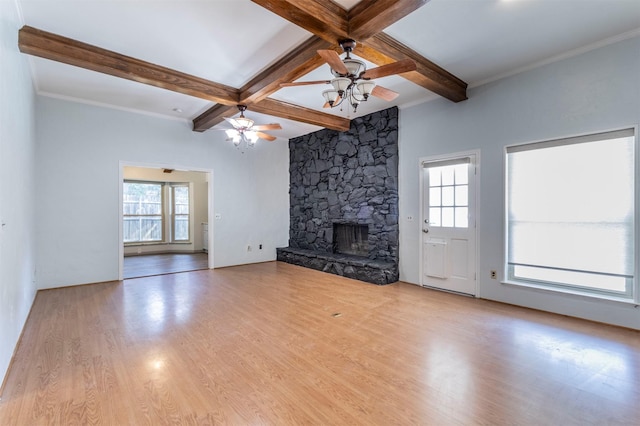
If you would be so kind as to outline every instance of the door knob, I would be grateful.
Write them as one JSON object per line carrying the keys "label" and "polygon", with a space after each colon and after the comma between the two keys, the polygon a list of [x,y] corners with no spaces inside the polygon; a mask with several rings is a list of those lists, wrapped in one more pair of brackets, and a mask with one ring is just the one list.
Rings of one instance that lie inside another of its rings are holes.
{"label": "door knob", "polygon": [[422,231],[423,233],[427,233],[430,231],[427,229],[423,229]]}

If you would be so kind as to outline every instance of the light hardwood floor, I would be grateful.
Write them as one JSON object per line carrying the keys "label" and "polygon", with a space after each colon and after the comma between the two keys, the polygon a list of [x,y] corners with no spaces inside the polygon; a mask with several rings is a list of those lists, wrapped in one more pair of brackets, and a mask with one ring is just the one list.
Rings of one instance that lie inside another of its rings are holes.
{"label": "light hardwood floor", "polygon": [[0,425],[75,424],[156,425],[163,424],[313,424],[535,425],[640,424],[640,332],[429,290],[405,283],[377,286],[277,262],[251,265],[44,291],[38,294],[11,369],[0,405]]}

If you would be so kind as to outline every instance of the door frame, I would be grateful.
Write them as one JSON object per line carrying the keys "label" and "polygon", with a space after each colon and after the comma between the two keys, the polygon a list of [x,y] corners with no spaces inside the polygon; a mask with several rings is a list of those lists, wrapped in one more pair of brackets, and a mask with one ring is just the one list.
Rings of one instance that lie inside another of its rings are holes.
{"label": "door frame", "polygon": [[123,281],[124,254],[123,231],[123,193],[124,171],[124,166],[147,168],[161,168],[205,173],[208,184],[208,203],[207,220],[209,224],[208,231],[208,269],[214,269],[214,246],[213,241],[214,229],[213,222],[214,200],[213,170],[202,168],[163,163],[156,163],[134,162],[119,160],[118,187],[118,269],[118,280]]}
{"label": "door frame", "polygon": [[[475,290],[473,296],[480,299],[479,270],[479,240],[478,225],[480,222],[480,182],[481,178],[480,157],[480,149],[472,150],[424,157],[420,157],[418,163],[419,185],[419,216],[420,218],[418,231],[419,251],[419,286],[424,287],[423,281],[424,277],[424,248],[422,232],[425,218],[424,205],[425,199],[425,193],[423,173],[423,165],[430,162],[452,160],[473,156],[475,160],[475,186],[474,195],[475,209],[474,213],[475,253],[475,269],[473,272],[475,275]],[[441,289],[441,291],[446,291],[446,289]]]}

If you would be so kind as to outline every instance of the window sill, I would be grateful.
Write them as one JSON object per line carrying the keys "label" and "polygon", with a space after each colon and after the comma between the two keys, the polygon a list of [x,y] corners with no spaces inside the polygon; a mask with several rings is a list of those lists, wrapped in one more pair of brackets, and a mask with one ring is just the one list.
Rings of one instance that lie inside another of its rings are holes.
{"label": "window sill", "polygon": [[549,294],[560,294],[573,296],[589,300],[612,302],[629,305],[639,305],[632,298],[618,297],[610,295],[589,293],[582,291],[563,288],[540,285],[533,283],[507,280],[503,280],[501,284],[518,287],[521,287]]}

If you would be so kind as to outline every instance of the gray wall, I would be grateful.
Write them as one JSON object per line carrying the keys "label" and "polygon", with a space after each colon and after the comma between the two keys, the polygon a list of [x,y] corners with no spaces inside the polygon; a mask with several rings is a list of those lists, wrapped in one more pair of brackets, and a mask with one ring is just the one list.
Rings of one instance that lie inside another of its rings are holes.
{"label": "gray wall", "polygon": [[12,354],[30,310],[36,291],[35,239],[34,220],[36,210],[35,199],[34,164],[35,160],[34,95],[27,59],[17,48],[17,36],[21,23],[14,2],[0,0],[0,223],[0,384],[5,376]]}
{"label": "gray wall", "polygon": [[400,261],[401,279],[413,283],[420,283],[420,227],[419,158],[424,157],[480,149],[480,201],[478,229],[479,241],[479,295],[484,298],[640,329],[640,309],[631,304],[598,300],[582,296],[560,294],[506,284],[490,279],[490,270],[499,270],[501,279],[504,262],[504,147],[508,145],[634,126],[640,121],[640,37],[635,37],[544,66],[470,90],[469,100],[456,104],[443,100],[434,101],[401,111],[399,144],[400,158],[399,190],[400,202]]}
{"label": "gray wall", "polygon": [[[167,167],[183,170],[212,171],[213,191],[210,200],[210,216],[220,213],[220,220],[208,220],[213,227],[213,256],[214,268],[276,259],[275,247],[286,246],[288,234],[288,149],[286,140],[279,140],[273,143],[258,143],[252,150],[242,153],[225,140],[224,132],[196,133],[185,123],[49,98],[39,97],[37,101],[37,200],[39,212],[47,212],[37,218],[38,288],[49,288],[118,279],[119,261],[119,210],[120,168],[123,163],[151,167]],[[248,244],[253,246],[253,251],[247,251]],[[263,243],[262,251],[256,248]]]}

